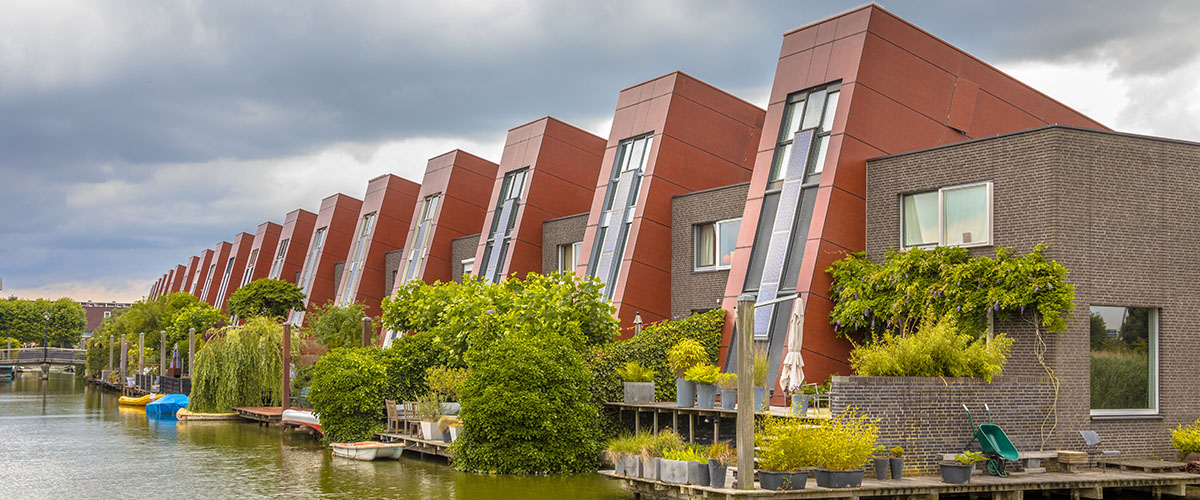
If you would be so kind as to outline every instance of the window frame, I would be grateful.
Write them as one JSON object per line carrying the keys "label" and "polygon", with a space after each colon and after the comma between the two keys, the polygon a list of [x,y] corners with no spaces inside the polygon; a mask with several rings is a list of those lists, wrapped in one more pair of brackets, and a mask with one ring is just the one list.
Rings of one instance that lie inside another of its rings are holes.
{"label": "window frame", "polygon": [[[899,247],[903,251],[916,248],[931,249],[940,246],[948,246],[968,248],[993,246],[994,218],[994,182],[989,180],[940,187],[935,190],[930,190],[907,192],[899,194]],[[945,217],[945,193],[949,191],[977,187],[983,185],[986,189],[986,221],[985,240],[978,242],[955,244],[946,244],[944,239]],[[905,225],[906,221],[905,204],[905,199],[910,196],[925,194],[937,192],[937,241],[933,243],[920,245],[905,245]]]}
{"label": "window frame", "polygon": [[[1092,409],[1090,400],[1091,394],[1091,388],[1089,383],[1089,410],[1091,418],[1156,416],[1160,415],[1160,379],[1161,373],[1160,366],[1160,353],[1159,344],[1161,307],[1152,306],[1113,305],[1097,303],[1089,305],[1089,309],[1094,306],[1106,307],[1139,308],[1149,309],[1151,312],[1148,318],[1147,353],[1150,358],[1148,362],[1151,394],[1148,399],[1151,407],[1144,409]],[[1089,380],[1090,382],[1090,348],[1089,350]]]}
{"label": "window frame", "polygon": [[[723,266],[720,262],[721,225],[733,222],[739,222],[739,232],[740,228],[741,217],[737,217],[697,224],[693,224],[693,272],[711,272],[728,270],[731,268],[732,260],[730,264]],[[703,266],[699,265],[700,245],[700,232],[701,228],[710,226],[713,227],[714,240],[713,241],[714,247],[713,248],[714,264],[711,266]]]}
{"label": "window frame", "polygon": [[477,276],[475,272],[474,265],[476,260],[473,256],[469,258],[463,259],[460,261],[460,265],[463,269],[462,276],[466,276],[469,275],[473,276]]}

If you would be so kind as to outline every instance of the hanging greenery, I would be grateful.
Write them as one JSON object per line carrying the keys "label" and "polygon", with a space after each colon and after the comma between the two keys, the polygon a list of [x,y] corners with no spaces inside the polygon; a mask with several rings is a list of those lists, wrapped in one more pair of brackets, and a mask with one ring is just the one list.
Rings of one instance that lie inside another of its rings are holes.
{"label": "hanging greenery", "polygon": [[[253,318],[243,326],[226,328],[209,341],[196,355],[189,405],[189,411],[204,413],[217,413],[230,412],[234,406],[278,406],[281,400],[282,352],[283,327],[267,318]],[[293,355],[298,354],[299,338],[293,338]]]}
{"label": "hanging greenery", "polygon": [[998,246],[995,258],[984,256],[970,257],[966,249],[955,247],[938,247],[931,250],[911,249],[903,252],[889,251],[881,263],[872,263],[863,252],[851,254],[827,268],[832,277],[831,295],[836,303],[830,317],[835,330],[843,336],[853,332],[862,332],[875,336],[886,331],[906,336],[925,321],[951,320],[963,331],[977,335],[987,330],[989,311],[999,322],[1034,312],[1037,323],[1051,332],[1066,331],[1066,320],[1073,307],[1074,287],[1066,282],[1066,267],[1044,257],[1044,245],[1039,244],[1029,254],[1017,255],[1010,249]]}

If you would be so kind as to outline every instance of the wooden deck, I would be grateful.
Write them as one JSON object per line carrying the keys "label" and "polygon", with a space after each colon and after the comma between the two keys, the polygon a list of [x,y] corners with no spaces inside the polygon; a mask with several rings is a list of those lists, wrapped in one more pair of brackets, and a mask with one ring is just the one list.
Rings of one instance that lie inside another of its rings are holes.
{"label": "wooden deck", "polygon": [[623,488],[644,498],[667,499],[721,498],[730,499],[775,499],[780,500],[846,498],[855,500],[866,497],[935,500],[941,495],[965,495],[971,498],[989,497],[995,500],[1023,500],[1026,493],[1040,497],[1052,494],[1063,495],[1073,500],[1085,499],[1102,500],[1107,490],[1115,499],[1119,490],[1136,491],[1155,499],[1165,496],[1174,497],[1200,498],[1200,475],[1181,473],[1154,473],[1112,470],[1071,473],[1012,474],[1007,478],[976,474],[968,484],[949,484],[941,482],[940,477],[928,476],[889,480],[864,479],[861,487],[832,489],[815,487],[815,479],[809,477],[805,490],[773,491],[758,489],[745,491],[728,488],[715,488],[673,484],[628,477],[606,470],[599,473],[609,478],[621,481]]}
{"label": "wooden deck", "polygon": [[[690,441],[695,441],[695,422],[697,417],[713,417],[713,432],[714,440],[719,440],[719,429],[721,419],[736,421],[737,415],[736,410],[725,410],[720,408],[702,409],[694,407],[686,408],[681,408],[673,401],[642,403],[606,402],[605,407],[618,410],[622,417],[625,410],[634,412],[635,428],[641,428],[643,413],[650,413],[654,430],[660,429],[660,414],[670,415],[670,427],[676,430],[680,429],[679,423],[680,417],[686,418],[688,425],[688,435],[684,437]],[[770,416],[788,418],[828,419],[831,411],[827,408],[809,408],[807,415],[799,415],[791,411],[791,407],[771,406],[767,411],[756,413],[758,417]]]}
{"label": "wooden deck", "polygon": [[377,433],[374,440],[390,443],[403,443],[407,450],[418,452],[423,454],[442,457],[448,459],[452,458],[452,454],[449,449],[451,444],[441,441],[431,441],[404,434],[388,433]]}
{"label": "wooden deck", "polygon": [[282,407],[234,407],[233,409],[240,417],[266,425],[279,425],[281,420]]}

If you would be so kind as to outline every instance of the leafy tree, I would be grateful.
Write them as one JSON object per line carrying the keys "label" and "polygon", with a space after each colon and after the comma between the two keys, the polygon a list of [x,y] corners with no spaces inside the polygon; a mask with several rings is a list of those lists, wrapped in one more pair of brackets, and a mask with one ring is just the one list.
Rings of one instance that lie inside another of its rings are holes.
{"label": "leafy tree", "polygon": [[194,328],[198,334],[202,334],[219,324],[225,319],[220,310],[204,302],[188,305],[176,313],[174,320],[167,329],[168,344],[173,346],[177,342],[187,341],[189,330]]}
{"label": "leafy tree", "polygon": [[290,309],[300,309],[304,307],[304,293],[295,285],[282,280],[263,278],[252,282],[236,290],[229,298],[227,306],[230,313],[241,318],[248,318],[262,316],[274,318],[285,317]]}
{"label": "leafy tree", "polygon": [[387,387],[386,369],[381,360],[381,351],[373,348],[337,348],[320,357],[313,368],[309,400],[313,405],[314,413],[320,417],[325,442],[351,442],[367,440],[382,427],[385,391]]}
{"label": "leafy tree", "polygon": [[[134,303],[128,308],[116,311],[108,318],[104,319],[92,338],[97,340],[89,343],[89,359],[103,360],[107,366],[107,356],[108,342],[119,343],[121,336],[125,335],[130,345],[130,351],[136,360],[138,333],[146,333],[146,347],[149,354],[161,348],[159,331],[170,331],[168,348],[172,347],[179,339],[186,339],[186,328],[181,335],[175,328],[175,320],[182,310],[210,307],[189,293],[177,292],[152,300],[144,299]],[[94,349],[102,350],[104,354],[90,352]]]}
{"label": "leafy tree", "polygon": [[1118,331],[1118,339],[1122,342],[1131,347],[1144,349],[1148,347],[1149,318],[1150,308],[1134,307],[1126,308],[1126,315]]}
{"label": "leafy tree", "polygon": [[1090,346],[1091,350],[1096,350],[1101,349],[1104,343],[1108,340],[1107,331],[1107,327],[1102,317],[1098,314],[1090,314]]}
{"label": "leafy tree", "polygon": [[440,342],[434,334],[426,332],[410,335],[405,335],[395,340],[389,349],[383,351],[382,360],[385,366],[389,383],[387,392],[398,400],[411,401],[429,391],[425,378],[428,368],[441,366],[464,367],[463,363],[453,364],[449,347]]}
{"label": "leafy tree", "polygon": [[[364,304],[356,303],[338,306],[331,301],[315,309],[311,329],[323,345],[330,350],[342,347],[353,347],[360,346],[362,335],[362,319],[366,315]],[[378,341],[378,336],[373,334],[372,341]]]}
{"label": "leafy tree", "polygon": [[[283,327],[268,318],[253,318],[244,325],[227,328],[209,341],[205,348],[197,353],[195,371],[192,377],[193,385],[189,400],[189,411],[209,413],[230,412],[233,406],[278,406],[281,400],[282,354]],[[299,342],[293,341],[293,355],[299,352]]]}
{"label": "leafy tree", "polygon": [[[86,325],[86,314],[82,307],[71,298],[63,298],[53,301],[41,299],[29,300],[11,298],[6,300],[0,300],[0,336],[16,338],[17,342],[42,344],[44,336],[48,333],[49,345],[57,347],[72,347],[77,345]],[[50,320],[46,320],[45,313],[50,313]]]}

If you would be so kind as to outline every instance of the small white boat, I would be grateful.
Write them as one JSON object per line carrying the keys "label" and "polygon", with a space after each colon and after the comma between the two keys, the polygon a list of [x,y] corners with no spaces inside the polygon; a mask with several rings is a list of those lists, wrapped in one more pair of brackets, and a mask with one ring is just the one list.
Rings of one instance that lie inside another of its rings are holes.
{"label": "small white boat", "polygon": [[371,441],[363,441],[365,442],[347,443],[331,443],[332,453],[335,456],[365,461],[370,461],[384,459],[399,459],[406,446],[401,443],[386,443]]}
{"label": "small white boat", "polygon": [[307,411],[291,409],[286,409],[281,413],[280,420],[281,424],[286,426],[307,427],[314,430],[319,433],[323,434],[320,424],[319,418],[314,415],[311,411]]}

